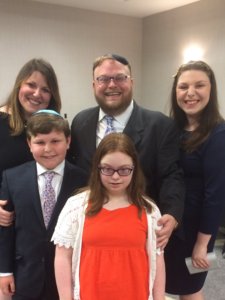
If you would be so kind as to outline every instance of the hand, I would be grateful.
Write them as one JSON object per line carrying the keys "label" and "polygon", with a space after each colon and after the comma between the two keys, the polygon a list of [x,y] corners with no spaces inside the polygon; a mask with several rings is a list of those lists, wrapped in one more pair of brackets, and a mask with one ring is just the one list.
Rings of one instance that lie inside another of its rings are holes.
{"label": "hand", "polygon": [[172,215],[166,214],[160,218],[158,222],[158,226],[161,226],[162,228],[156,231],[157,237],[157,247],[161,249],[162,250],[165,248],[174,229],[176,228],[178,223],[177,222],[175,218]]}
{"label": "hand", "polygon": [[15,289],[14,276],[12,275],[8,275],[10,276],[6,276],[0,277],[0,288],[3,294],[7,296],[11,296],[15,293]]}
{"label": "hand", "polygon": [[7,203],[7,200],[0,200],[0,225],[3,226],[7,226],[11,225],[14,219],[14,212],[9,212],[4,209],[4,207]]}
{"label": "hand", "polygon": [[197,243],[196,243],[193,250],[192,255],[192,263],[195,268],[201,268],[205,269],[209,268],[209,263],[207,257],[207,246],[201,245],[200,245]]}

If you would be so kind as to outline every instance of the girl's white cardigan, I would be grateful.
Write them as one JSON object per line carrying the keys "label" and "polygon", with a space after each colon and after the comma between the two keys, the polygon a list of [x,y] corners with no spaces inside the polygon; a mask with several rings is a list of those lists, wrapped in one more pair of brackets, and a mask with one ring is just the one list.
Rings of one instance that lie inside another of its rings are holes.
{"label": "girl's white cardigan", "polygon": [[[79,271],[82,240],[83,229],[85,217],[85,210],[87,206],[89,193],[90,192],[86,191],[69,198],[64,207],[60,215],[53,235],[52,240],[56,245],[67,247],[65,248],[73,247],[72,268],[72,274],[74,285],[74,300],[80,300],[80,294]],[[156,255],[160,255],[160,250],[156,248],[156,235],[155,230],[160,228],[157,225],[157,221],[161,216],[159,210],[155,204],[148,199],[146,201],[150,202],[153,208],[151,213],[147,213],[148,228],[147,251],[149,259],[149,295],[150,295],[148,300],[153,300],[153,286],[156,273]]]}

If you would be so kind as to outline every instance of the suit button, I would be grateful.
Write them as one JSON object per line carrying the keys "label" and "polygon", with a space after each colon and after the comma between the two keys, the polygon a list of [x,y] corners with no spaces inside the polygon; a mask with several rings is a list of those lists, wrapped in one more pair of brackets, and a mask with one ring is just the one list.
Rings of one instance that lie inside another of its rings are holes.
{"label": "suit button", "polygon": [[42,264],[43,263],[45,263],[45,258],[43,256],[41,259]]}

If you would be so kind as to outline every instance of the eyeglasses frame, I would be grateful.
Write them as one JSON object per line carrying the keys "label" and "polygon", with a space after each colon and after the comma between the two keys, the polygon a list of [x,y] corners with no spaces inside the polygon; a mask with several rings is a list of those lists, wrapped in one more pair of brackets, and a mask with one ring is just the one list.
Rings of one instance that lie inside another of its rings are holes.
{"label": "eyeglasses frame", "polygon": [[[119,84],[125,82],[126,80],[131,78],[131,76],[130,75],[122,74],[118,74],[114,76],[112,76],[102,75],[97,77],[95,80],[97,81],[99,85],[108,85],[113,79],[114,83],[115,83]],[[121,76],[121,75],[124,76],[123,80],[121,81],[117,81],[116,77]],[[100,80],[99,82],[100,78],[104,78],[103,77],[107,79],[104,83],[104,81],[101,82]]]}
{"label": "eyeglasses frame", "polygon": [[[116,169],[109,167],[107,167],[99,166],[98,169],[102,175],[109,176],[113,176],[115,172],[120,176],[125,177],[131,175],[132,171],[133,173],[134,167],[135,166],[127,167],[123,167]],[[104,170],[105,168],[110,169],[114,172],[111,174],[106,174],[103,172],[103,168]],[[120,170],[124,170],[125,169],[129,170],[129,174],[123,175],[120,174]]]}

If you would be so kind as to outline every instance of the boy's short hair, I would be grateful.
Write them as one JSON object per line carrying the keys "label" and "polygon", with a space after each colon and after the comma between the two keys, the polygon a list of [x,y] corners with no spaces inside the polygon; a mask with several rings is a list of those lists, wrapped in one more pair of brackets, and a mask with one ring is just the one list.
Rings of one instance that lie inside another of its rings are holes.
{"label": "boy's short hair", "polygon": [[27,138],[30,140],[32,136],[36,136],[39,134],[47,134],[54,130],[59,132],[63,132],[67,139],[70,135],[70,127],[68,121],[66,120],[60,115],[56,113],[56,114],[45,112],[40,112],[42,111],[35,113],[29,118],[27,122],[27,126],[26,130]]}

